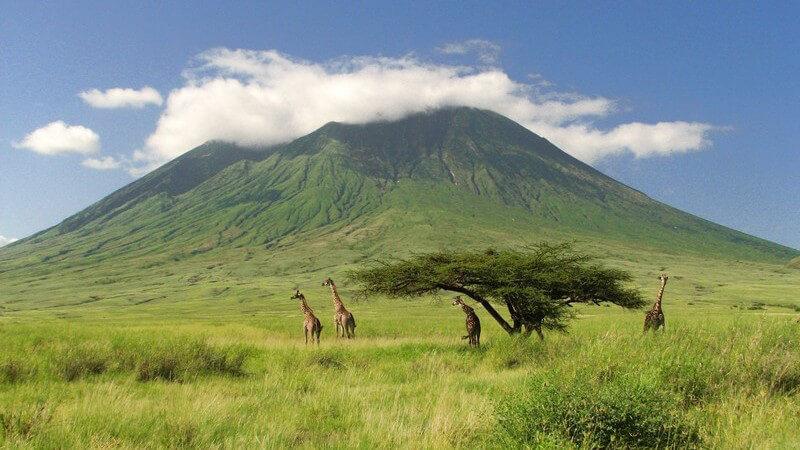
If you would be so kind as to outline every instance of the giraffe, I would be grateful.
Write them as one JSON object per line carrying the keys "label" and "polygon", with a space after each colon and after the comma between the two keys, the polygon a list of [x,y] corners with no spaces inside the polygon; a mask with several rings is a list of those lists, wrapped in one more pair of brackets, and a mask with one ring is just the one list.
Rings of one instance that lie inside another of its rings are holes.
{"label": "giraffe", "polygon": [[322,284],[322,286],[330,286],[332,293],[332,298],[335,310],[334,317],[334,322],[336,329],[336,334],[337,338],[340,337],[340,328],[341,330],[341,337],[354,338],[356,325],[353,314],[346,310],[339,295],[334,282],[331,278],[327,278]]}
{"label": "giraffe", "polygon": [[318,318],[313,314],[313,310],[309,307],[303,294],[298,289],[295,294],[290,298],[294,300],[299,299],[301,309],[305,317],[303,328],[306,346],[308,343],[309,333],[313,344],[315,337],[318,346],[320,341],[320,335],[323,328]]}
{"label": "giraffe", "polygon": [[660,290],[657,295],[657,299],[650,311],[646,315],[643,330],[643,334],[646,334],[648,330],[652,329],[654,332],[660,329],[665,330],[665,320],[661,305],[663,293],[668,279],[667,275],[663,274],[660,276],[661,284]]}
{"label": "giraffe", "polygon": [[453,306],[460,306],[466,315],[466,322],[467,336],[463,336],[462,339],[469,339],[469,345],[472,346],[479,347],[480,343],[479,344],[481,329],[480,321],[473,308],[465,304],[460,296],[456,296],[453,302]]}

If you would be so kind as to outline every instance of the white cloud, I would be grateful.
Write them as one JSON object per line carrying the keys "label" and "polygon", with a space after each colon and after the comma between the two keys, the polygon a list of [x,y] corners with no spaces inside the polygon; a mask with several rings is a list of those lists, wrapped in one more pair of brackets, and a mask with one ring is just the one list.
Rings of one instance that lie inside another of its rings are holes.
{"label": "white cloud", "polygon": [[83,160],[81,164],[85,167],[97,170],[105,170],[116,169],[121,167],[121,162],[110,156],[106,156],[99,158],[87,158]]}
{"label": "white cloud", "polygon": [[474,52],[478,57],[479,61],[485,64],[493,65],[497,63],[501,49],[499,45],[491,41],[480,39],[472,39],[467,41],[450,43],[443,46],[437,49],[440,53],[447,54],[457,54],[461,55]]}
{"label": "white cloud", "polygon": [[28,149],[41,154],[52,155],[64,153],[74,153],[89,154],[97,152],[100,146],[100,140],[98,135],[90,129],[79,125],[74,126],[66,124],[62,121],[55,121],[30,133],[21,142],[11,143],[14,147]]}
{"label": "white cloud", "polygon": [[[447,106],[468,106],[489,109],[507,116],[555,143],[569,153],[587,162],[593,162],[608,155],[627,152],[639,157],[673,154],[702,149],[711,144],[707,134],[715,128],[710,124],[678,121],[652,124],[629,123],[606,129],[597,126],[594,120],[608,116],[617,110],[615,101],[604,97],[557,91],[539,76],[534,75],[528,82],[515,81],[498,67],[472,67],[430,63],[411,56],[397,58],[379,57],[348,57],[322,63],[298,60],[275,51],[233,50],[222,48],[208,51],[198,56],[198,66],[185,72],[186,85],[170,92],[155,130],[147,139],[144,147],[133,154],[134,172],[144,173],[208,140],[217,139],[249,146],[282,143],[306,134],[330,121],[362,123],[380,119],[397,119],[412,113]],[[473,51],[469,48],[487,44],[450,44],[438,50],[449,53]]]}
{"label": "white cloud", "polygon": [[163,105],[163,99],[159,92],[151,87],[147,86],[139,90],[128,88],[112,88],[105,91],[94,89],[82,92],[78,94],[86,103],[96,108],[122,108],[126,107],[141,108],[148,104]]}
{"label": "white cloud", "polygon": [[15,238],[8,238],[2,235],[0,235],[0,247],[2,247],[6,245],[14,242],[18,240]]}
{"label": "white cloud", "polygon": [[633,123],[622,124],[610,130],[605,131],[583,124],[575,124],[563,126],[555,126],[545,123],[529,123],[528,127],[536,130],[558,146],[566,150],[577,158],[590,163],[610,155],[628,152],[639,158],[696,151],[709,147],[712,143],[708,137],[710,131],[724,129],[709,124],[694,122],[675,121],[677,122],[660,122],[655,124]]}

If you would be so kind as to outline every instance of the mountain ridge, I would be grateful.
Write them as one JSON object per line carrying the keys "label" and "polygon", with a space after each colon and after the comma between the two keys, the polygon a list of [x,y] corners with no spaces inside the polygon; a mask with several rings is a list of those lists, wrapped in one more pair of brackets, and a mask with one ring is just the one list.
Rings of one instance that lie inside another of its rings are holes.
{"label": "mountain ridge", "polygon": [[[331,122],[289,143],[251,149],[216,141],[205,143],[113,193],[56,225],[15,243],[8,250],[42,247],[69,255],[102,256],[109,243],[121,244],[117,256],[158,252],[198,254],[224,247],[272,248],[284,239],[302,245],[295,235],[357,227],[374,231],[360,247],[363,254],[391,252],[393,235],[403,235],[403,220],[420,228],[414,248],[425,248],[425,242],[448,242],[440,230],[448,227],[468,245],[486,244],[479,230],[540,237],[573,235],[621,242],[670,251],[671,246],[658,243],[674,241],[678,250],[705,252],[712,256],[789,261],[800,252],[713,223],[658,202],[570,156],[546,140],[498,113],[460,106],[415,114],[399,120],[354,124]],[[474,231],[454,226],[456,218],[466,225],[475,220]],[[181,243],[181,251],[164,244],[174,239]],[[67,241],[90,247],[79,253]],[[499,224],[512,215],[515,223]],[[428,229],[418,223],[429,217]]]}

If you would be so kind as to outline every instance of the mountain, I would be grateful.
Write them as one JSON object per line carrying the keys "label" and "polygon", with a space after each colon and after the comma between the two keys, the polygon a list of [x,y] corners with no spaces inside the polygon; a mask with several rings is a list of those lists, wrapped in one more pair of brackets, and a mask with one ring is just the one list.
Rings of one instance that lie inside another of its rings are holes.
{"label": "mountain", "polygon": [[709,222],[656,201],[586,165],[520,125],[494,112],[469,108],[450,108],[412,115],[398,121],[355,125],[332,122],[290,143],[252,150],[221,142],[207,142],[52,227],[0,250],[0,276],[20,280],[57,273],[61,277],[90,273],[99,266],[149,268],[199,261],[237,260],[258,262],[261,273],[294,273],[342,266],[367,258],[456,246],[517,245],[544,239],[577,240],[602,251],[622,246],[651,252],[786,263],[800,252]]}

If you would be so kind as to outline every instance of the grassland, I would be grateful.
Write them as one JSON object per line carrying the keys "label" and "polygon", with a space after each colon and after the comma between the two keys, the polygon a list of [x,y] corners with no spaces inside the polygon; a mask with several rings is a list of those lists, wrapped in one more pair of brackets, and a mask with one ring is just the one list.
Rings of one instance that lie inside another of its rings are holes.
{"label": "grassland", "polygon": [[[697,432],[697,444],[718,448],[786,448],[800,445],[799,419],[800,357],[796,351],[800,330],[789,316],[767,316],[762,313],[706,314],[671,311],[667,335],[639,337],[640,314],[585,311],[569,335],[550,336],[545,342],[512,340],[487,323],[483,348],[471,352],[458,338],[462,318],[443,306],[413,303],[401,318],[369,317],[360,304],[359,338],[353,342],[335,342],[327,332],[320,348],[305,348],[300,342],[296,317],[242,320],[152,321],[142,326],[131,321],[89,322],[58,321],[3,323],[0,357],[0,413],[4,445],[8,447],[218,447],[398,448],[497,447],[518,444],[514,437],[560,448],[568,439],[556,433],[529,436],[519,425],[511,433],[498,423],[497,406],[514,399],[542,395],[536,377],[563,381],[562,387],[582,383],[598,387],[612,385],[655,392],[667,399],[645,414],[670,417]],[[547,411],[552,421],[585,411]],[[616,414],[625,414],[642,406],[627,400]],[[574,395],[568,387],[560,395]],[[668,443],[669,436],[655,442]]]}
{"label": "grassland", "polygon": [[[0,249],[0,445],[7,447],[182,448],[333,448],[662,447],[773,448],[800,447],[800,356],[798,251],[731,230],[660,204],[588,167],[511,121],[484,111],[457,109],[358,127],[333,123],[291,143],[255,152],[216,142],[200,146],[48,230]],[[641,337],[642,314],[611,307],[579,307],[567,335],[550,334],[545,341],[511,339],[478,307],[483,323],[482,348],[471,351],[461,339],[465,317],[443,297],[406,302],[380,298],[356,299],[343,273],[371,259],[449,248],[519,247],[542,240],[575,242],[575,247],[633,275],[633,283],[653,298],[662,272],[670,276],[664,302],[667,329],[664,335]],[[356,341],[334,341],[330,294],[320,283],[331,275],[358,324]],[[288,297],[301,288],[325,326],[320,348],[303,346],[299,305]]]}
{"label": "grassland", "polygon": [[[567,425],[557,430],[535,427],[536,423],[601,423],[635,435],[646,417],[662,418],[683,428],[663,430],[656,442],[720,448],[790,448],[800,446],[800,352],[799,308],[800,271],[775,264],[730,261],[605,250],[606,263],[633,271],[638,285],[654,295],[661,270],[672,275],[665,294],[666,334],[641,338],[642,313],[603,307],[580,307],[568,335],[549,334],[544,342],[510,339],[483,313],[483,348],[472,352],[461,339],[464,316],[444,299],[422,299],[414,302],[352,298],[352,287],[341,281],[343,298],[358,320],[356,341],[334,341],[329,292],[319,284],[332,268],[297,274],[254,276],[244,264],[231,272],[230,262],[193,259],[169,267],[173,275],[148,279],[116,273],[119,267],[98,268],[81,284],[60,286],[61,278],[43,275],[33,300],[10,283],[14,297],[4,293],[0,318],[0,434],[4,447],[93,447],[97,448],[228,447],[383,448],[516,447],[523,441],[541,448],[592,447],[607,438],[602,432],[570,434]],[[324,325],[322,346],[306,348],[302,343],[300,307],[288,298],[295,286],[303,289]],[[531,421],[507,420],[522,408]],[[576,403],[563,403],[564,398],[583,399]],[[688,441],[675,440],[687,433],[693,437]]]}

